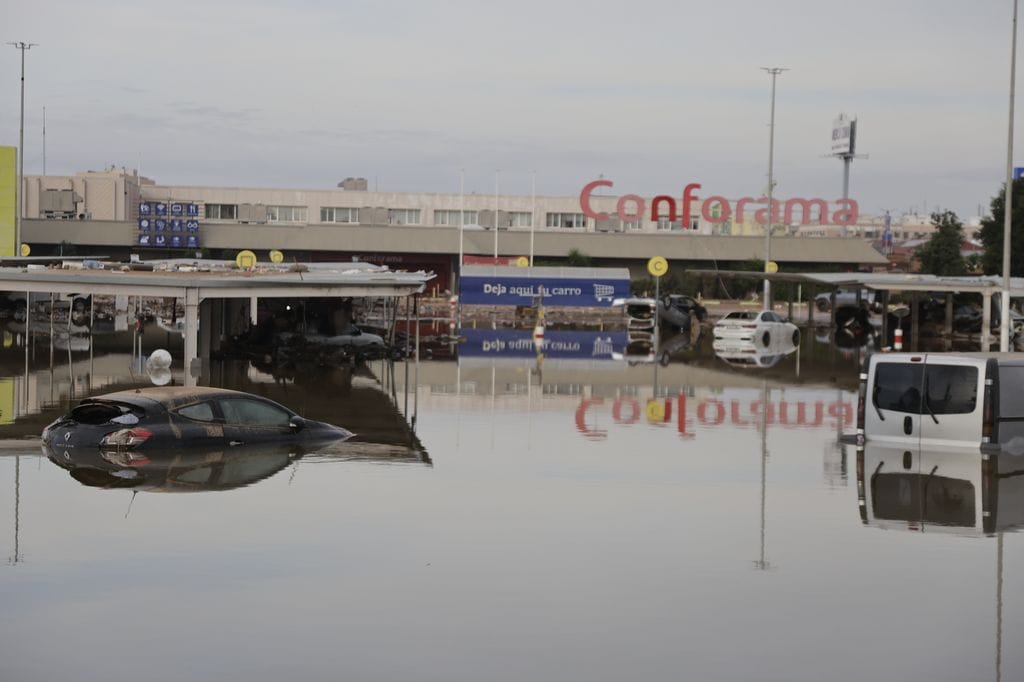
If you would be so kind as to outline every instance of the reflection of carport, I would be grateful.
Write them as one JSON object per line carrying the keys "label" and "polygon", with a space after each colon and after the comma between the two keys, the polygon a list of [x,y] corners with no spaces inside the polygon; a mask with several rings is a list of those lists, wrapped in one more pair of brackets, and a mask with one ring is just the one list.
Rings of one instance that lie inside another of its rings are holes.
{"label": "reflection of carport", "polygon": [[[982,309],[981,348],[987,351],[991,342],[990,335],[992,304],[992,296],[1003,292],[1003,278],[993,276],[965,277],[942,277],[924,274],[854,273],[770,273],[742,271],[690,270],[690,274],[700,277],[720,277],[724,279],[768,279],[774,282],[787,282],[830,290],[832,294],[832,304],[830,308],[831,324],[835,325],[835,292],[839,289],[856,289],[858,305],[861,301],[861,289],[868,289],[881,292],[884,311],[888,311],[889,296],[892,291],[911,293],[911,343],[917,343],[920,320],[919,310],[921,292],[940,293],[945,295],[946,312],[945,331],[947,335],[952,334],[953,306],[952,294],[975,293],[982,295]],[[1010,298],[1024,298],[1024,278],[1011,278]],[[814,308],[808,295],[808,325],[813,324]],[[882,337],[887,338],[887,315],[882,314]],[[789,300],[791,318],[793,300]]]}
{"label": "reflection of carport", "polygon": [[0,291],[26,293],[26,306],[30,305],[31,293],[122,295],[150,298],[183,298],[185,306],[185,339],[184,358],[187,385],[194,385],[197,377],[193,362],[200,357],[208,357],[214,338],[214,331],[221,329],[229,317],[216,307],[203,304],[208,300],[243,299],[249,302],[250,319],[255,322],[256,301],[260,298],[294,298],[317,297],[359,298],[370,297],[405,297],[422,292],[432,274],[421,272],[394,272],[364,263],[304,264],[305,272],[293,272],[281,269],[247,272],[223,268],[208,272],[171,272],[96,270],[0,270]]}

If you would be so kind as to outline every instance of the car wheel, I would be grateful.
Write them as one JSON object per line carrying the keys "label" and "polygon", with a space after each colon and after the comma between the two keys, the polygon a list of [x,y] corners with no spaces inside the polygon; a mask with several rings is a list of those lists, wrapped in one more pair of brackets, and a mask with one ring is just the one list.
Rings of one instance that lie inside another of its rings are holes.
{"label": "car wheel", "polygon": [[816,308],[821,312],[827,312],[830,308],[830,303],[828,299],[820,298],[815,300],[815,304]]}
{"label": "car wheel", "polygon": [[771,337],[769,332],[765,331],[762,335],[762,342],[765,347],[767,347],[770,343]]}

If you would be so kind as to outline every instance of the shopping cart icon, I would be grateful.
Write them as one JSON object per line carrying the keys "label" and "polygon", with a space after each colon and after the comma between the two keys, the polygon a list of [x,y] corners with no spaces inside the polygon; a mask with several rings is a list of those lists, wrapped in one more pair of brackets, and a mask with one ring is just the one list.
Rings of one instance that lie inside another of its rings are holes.
{"label": "shopping cart icon", "polygon": [[598,284],[593,284],[595,299],[599,302],[613,302],[615,290],[612,285]]}
{"label": "shopping cart icon", "polygon": [[614,348],[611,337],[603,338],[598,336],[594,341],[592,351],[592,357],[610,357],[614,351]]}

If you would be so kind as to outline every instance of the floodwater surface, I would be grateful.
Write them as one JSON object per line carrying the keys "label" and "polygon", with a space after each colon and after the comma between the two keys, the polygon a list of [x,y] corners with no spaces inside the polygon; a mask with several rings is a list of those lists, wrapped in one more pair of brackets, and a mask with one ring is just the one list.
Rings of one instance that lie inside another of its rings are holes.
{"label": "floodwater surface", "polygon": [[243,363],[209,365],[201,383],[261,393],[305,415],[349,428],[358,438],[309,453],[234,451],[156,460],[134,474],[74,472],[72,453],[59,465],[44,456],[34,435],[78,398],[146,383],[127,355],[111,354],[50,366],[40,354],[26,376],[13,360],[0,383],[0,557],[0,680],[440,680],[1024,680],[1024,537],[1013,531],[1023,522],[1024,491],[1006,462],[1002,476],[985,472],[977,452],[939,460],[927,453],[860,452],[837,439],[854,428],[856,364],[848,359],[786,360],[767,371],[704,357],[662,364],[611,359],[486,357],[447,361],[369,365],[360,370],[312,368],[268,371]]}

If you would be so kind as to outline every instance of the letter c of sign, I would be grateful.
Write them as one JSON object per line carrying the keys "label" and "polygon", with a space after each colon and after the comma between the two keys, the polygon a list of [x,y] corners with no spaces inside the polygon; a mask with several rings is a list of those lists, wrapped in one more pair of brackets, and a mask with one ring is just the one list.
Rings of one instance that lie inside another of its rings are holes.
{"label": "letter c of sign", "polygon": [[583,212],[586,217],[596,220],[604,220],[608,219],[608,214],[604,213],[597,213],[590,207],[590,197],[593,191],[598,187],[613,187],[613,182],[606,180],[596,180],[585,185],[580,194],[580,205]]}

